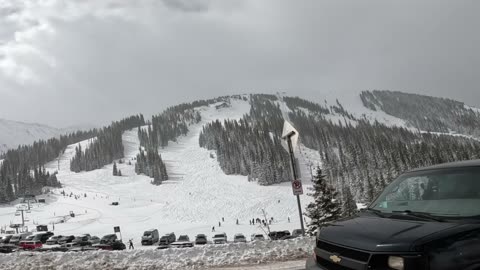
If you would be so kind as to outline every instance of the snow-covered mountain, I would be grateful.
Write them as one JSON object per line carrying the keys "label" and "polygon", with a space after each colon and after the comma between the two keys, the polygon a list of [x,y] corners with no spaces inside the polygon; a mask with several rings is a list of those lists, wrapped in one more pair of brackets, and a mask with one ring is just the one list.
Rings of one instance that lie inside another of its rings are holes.
{"label": "snow-covered mountain", "polygon": [[61,133],[61,130],[56,128],[45,125],[34,123],[27,123],[2,119],[0,119],[0,154],[11,148],[16,148],[18,145],[29,144],[41,139],[46,139],[57,136]]}
{"label": "snow-covered mountain", "polygon": [[58,128],[36,123],[28,123],[3,119],[0,118],[0,154],[5,152],[9,149],[14,149],[21,145],[27,145],[31,144],[35,141],[48,139],[54,137],[58,137],[59,135],[66,134],[78,131],[86,131],[91,129],[98,128],[98,126],[90,124],[80,124],[62,128]]}

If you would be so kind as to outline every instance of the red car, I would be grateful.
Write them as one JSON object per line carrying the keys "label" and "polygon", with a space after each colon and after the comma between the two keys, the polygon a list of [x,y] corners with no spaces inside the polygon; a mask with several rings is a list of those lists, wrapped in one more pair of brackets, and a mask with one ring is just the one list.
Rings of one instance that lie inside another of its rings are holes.
{"label": "red car", "polygon": [[42,248],[43,245],[41,241],[24,241],[26,242],[22,242],[20,247],[24,249],[28,249],[33,250],[33,249]]}

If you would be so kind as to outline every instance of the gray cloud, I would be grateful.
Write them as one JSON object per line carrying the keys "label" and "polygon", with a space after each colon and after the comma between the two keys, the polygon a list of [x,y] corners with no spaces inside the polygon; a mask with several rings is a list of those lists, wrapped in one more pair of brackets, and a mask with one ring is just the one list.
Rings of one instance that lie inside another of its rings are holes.
{"label": "gray cloud", "polygon": [[208,10],[208,5],[205,1],[189,0],[162,0],[162,1],[166,6],[170,8],[175,9],[186,12],[204,12]]}
{"label": "gray cloud", "polygon": [[56,126],[67,126],[85,122],[105,123],[133,113],[143,112],[147,115],[160,112],[167,106],[182,102],[228,94],[251,92],[274,92],[281,89],[292,95],[298,95],[321,101],[330,93],[349,95],[365,89],[389,89],[455,98],[480,107],[479,77],[480,63],[478,26],[480,21],[476,13],[480,6],[474,1],[313,1],[227,1],[223,0],[197,1],[149,0],[120,2],[116,1],[45,1],[41,3],[31,0],[28,5],[8,7],[16,14],[0,21],[0,105],[0,117],[15,120],[40,122]]}

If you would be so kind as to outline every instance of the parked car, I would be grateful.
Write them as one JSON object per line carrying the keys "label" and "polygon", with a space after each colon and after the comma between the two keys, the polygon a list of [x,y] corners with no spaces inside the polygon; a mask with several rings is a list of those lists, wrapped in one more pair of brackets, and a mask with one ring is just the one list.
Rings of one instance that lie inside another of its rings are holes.
{"label": "parked car", "polygon": [[212,239],[214,244],[223,244],[227,243],[227,237],[226,233],[219,233],[214,235],[213,239]]}
{"label": "parked car", "polygon": [[8,234],[10,235],[6,235],[2,236],[2,237],[0,241],[0,243],[4,244],[8,244],[9,243],[11,238],[15,235],[12,234]]}
{"label": "parked car", "polygon": [[296,237],[298,236],[288,235],[286,236],[285,236],[279,239],[280,240],[286,240],[298,238]]}
{"label": "parked car", "polygon": [[121,241],[114,241],[111,245],[113,250],[124,250],[126,249],[126,245]]}
{"label": "parked car", "polygon": [[91,244],[89,245],[99,244],[100,242],[100,238],[96,236],[93,236],[87,241]]}
{"label": "parked car", "polygon": [[12,253],[17,251],[19,247],[15,245],[5,244],[7,245],[4,245],[0,246],[0,253]]}
{"label": "parked car", "polygon": [[34,239],[35,235],[31,235],[27,236],[23,241],[22,239],[19,243],[20,248],[23,248],[23,244],[26,242],[31,241]]}
{"label": "parked car", "polygon": [[117,240],[117,235],[115,234],[110,234],[103,236],[100,241],[100,244],[110,244]]}
{"label": "parked car", "polygon": [[314,253],[307,262],[306,268],[310,270],[319,269],[398,269],[406,270],[417,269],[445,270],[450,269],[480,269],[480,160],[442,164],[413,170],[401,175],[388,185],[374,201],[364,210],[350,217],[323,227],[317,232]]}
{"label": "parked car", "polygon": [[178,242],[185,242],[190,241],[189,236],[187,235],[180,235],[177,241]]}
{"label": "parked car", "polygon": [[234,242],[237,243],[241,243],[241,242],[245,243],[247,242],[246,238],[243,234],[239,233],[237,234],[235,234],[234,237]]}
{"label": "parked car", "polygon": [[59,240],[64,236],[60,235],[53,235],[55,236],[51,236],[46,242],[46,245],[53,245],[58,244]]}
{"label": "parked car", "polygon": [[71,243],[67,243],[61,244],[62,249],[63,248],[70,248],[68,249],[72,248],[76,246],[74,243],[70,242]]}
{"label": "parked car", "polygon": [[295,237],[299,237],[303,235],[303,230],[301,229],[295,229],[293,230],[291,235]]}
{"label": "parked car", "polygon": [[70,252],[79,252],[92,251],[96,251],[99,249],[95,248],[94,248],[90,246],[76,246],[74,247],[69,249]]}
{"label": "parked car", "polygon": [[198,234],[195,239],[195,245],[204,245],[208,243],[207,236],[204,234]]}
{"label": "parked car", "polygon": [[11,237],[9,241],[9,244],[15,245],[19,245],[19,244],[21,241],[26,239],[26,237],[31,235],[31,232],[25,232],[27,233],[22,233],[16,234]]}
{"label": "parked car", "polygon": [[99,244],[92,245],[93,248],[96,248],[102,250],[113,250],[112,245],[110,244],[99,243]]}
{"label": "parked car", "polygon": [[62,247],[60,246],[55,246],[57,247],[53,247],[49,249],[50,251],[55,252],[65,252],[69,251],[69,248]]}
{"label": "parked car", "polygon": [[288,231],[272,231],[274,232],[270,232],[268,235],[271,240],[278,240],[286,236],[290,236],[290,232]]}
{"label": "parked car", "polygon": [[76,236],[72,243],[77,246],[87,246],[92,244],[89,241],[91,237],[89,235],[83,234],[85,235]]}
{"label": "parked car", "polygon": [[44,244],[45,244],[48,239],[55,234],[52,232],[42,232],[34,235],[33,241],[41,241],[43,245]]}
{"label": "parked car", "polygon": [[177,241],[173,243],[170,244],[171,247],[182,248],[189,247],[193,247],[193,244],[190,240],[188,236],[189,235],[180,235]]}
{"label": "parked car", "polygon": [[141,239],[141,244],[144,245],[152,245],[157,242],[159,241],[159,233],[157,229],[152,229],[145,231]]}
{"label": "parked car", "polygon": [[158,249],[161,249],[168,248],[170,244],[176,241],[176,237],[174,233],[170,233],[165,235],[160,238],[159,245]]}
{"label": "parked car", "polygon": [[63,245],[61,244],[70,243],[75,239],[75,236],[71,235],[69,236],[63,236],[58,240],[58,244]]}
{"label": "parked car", "polygon": [[31,241],[26,241],[21,243],[23,243],[22,248],[26,250],[33,250],[38,248],[42,248],[43,244],[40,240],[33,240]]}
{"label": "parked car", "polygon": [[263,234],[252,234],[251,237],[251,241],[261,241],[265,240],[265,238]]}

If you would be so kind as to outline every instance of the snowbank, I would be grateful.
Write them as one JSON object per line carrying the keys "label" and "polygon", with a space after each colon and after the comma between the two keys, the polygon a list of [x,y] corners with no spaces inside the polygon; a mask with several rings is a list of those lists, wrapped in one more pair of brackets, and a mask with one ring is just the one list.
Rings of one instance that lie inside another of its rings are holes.
{"label": "snowbank", "polygon": [[202,269],[221,266],[228,266],[249,265],[277,261],[298,260],[309,256],[314,245],[314,239],[308,237],[282,241],[260,241],[245,243],[231,243],[223,245],[210,245],[199,247],[180,249],[123,251],[118,252],[104,251],[69,253],[54,252],[48,253],[22,252],[0,256],[0,269],[8,270],[13,269],[56,269],[60,270],[107,269],[160,269],[164,270],[177,269]]}

